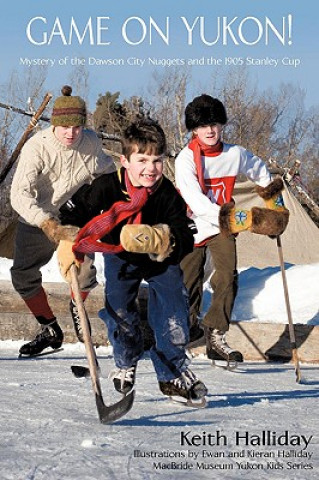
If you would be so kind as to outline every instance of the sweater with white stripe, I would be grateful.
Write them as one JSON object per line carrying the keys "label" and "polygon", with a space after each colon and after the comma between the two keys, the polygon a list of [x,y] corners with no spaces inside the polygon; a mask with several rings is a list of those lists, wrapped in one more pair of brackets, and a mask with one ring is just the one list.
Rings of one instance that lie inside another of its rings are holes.
{"label": "sweater with white stripe", "polygon": [[188,205],[190,212],[190,216],[195,222],[198,232],[195,236],[195,244],[200,244],[207,239],[214,235],[220,233],[218,219],[220,206],[231,200],[237,175],[242,174],[246,175],[250,180],[259,185],[265,187],[271,182],[271,176],[265,164],[259,157],[254,155],[241,146],[224,143],[222,152],[218,155],[214,156],[202,156],[201,159],[203,167],[204,176],[207,193],[203,192],[199,184],[192,150],[186,146],[179,154],[176,159],[175,166],[175,171],[176,185],[182,196]]}

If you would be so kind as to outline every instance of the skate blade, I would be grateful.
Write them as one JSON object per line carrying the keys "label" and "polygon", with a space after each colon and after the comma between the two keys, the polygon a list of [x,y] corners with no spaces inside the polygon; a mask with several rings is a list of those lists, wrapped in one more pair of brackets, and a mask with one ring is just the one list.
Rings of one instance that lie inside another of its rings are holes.
{"label": "skate blade", "polygon": [[182,397],[176,396],[171,396],[169,397],[168,397],[173,403],[185,406],[192,408],[200,409],[201,408],[205,408],[207,404],[206,398],[204,397],[200,399],[197,400],[193,399],[187,399]]}
{"label": "skate blade", "polygon": [[19,359],[30,359],[38,357],[40,357],[57,353],[63,351],[63,348],[61,347],[59,348],[46,351],[47,350],[45,350],[39,353],[30,355],[28,354],[23,354],[19,353],[18,358]]}
{"label": "skate blade", "polygon": [[218,360],[212,360],[212,367],[222,368],[223,369],[228,371],[232,371],[236,370],[238,366],[238,362],[234,361]]}

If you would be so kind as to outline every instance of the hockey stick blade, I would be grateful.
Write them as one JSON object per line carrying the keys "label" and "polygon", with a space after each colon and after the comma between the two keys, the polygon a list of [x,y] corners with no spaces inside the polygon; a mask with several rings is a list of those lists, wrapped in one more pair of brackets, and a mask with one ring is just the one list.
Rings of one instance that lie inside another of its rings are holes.
{"label": "hockey stick blade", "polygon": [[133,390],[119,401],[114,404],[107,406],[104,404],[100,381],[98,371],[99,367],[91,337],[88,324],[88,317],[81,297],[77,274],[77,269],[75,265],[72,265],[70,270],[72,282],[71,283],[78,311],[82,329],[85,347],[89,368],[89,372],[95,397],[97,410],[100,422],[103,424],[111,423],[125,415],[132,407],[134,400],[135,392]]}
{"label": "hockey stick blade", "polygon": [[86,378],[90,377],[90,373],[89,368],[82,366],[76,365],[71,366],[71,368],[73,375],[77,378]]}
{"label": "hockey stick blade", "polygon": [[[125,415],[132,407],[133,405],[135,394],[134,389],[131,393],[125,396],[118,402],[112,405],[106,406],[103,400],[102,395],[96,393],[96,402],[99,418],[101,423],[106,424],[111,423]],[[71,366],[71,370],[76,378],[86,378],[90,377],[90,372],[89,368],[82,366]]]}
{"label": "hockey stick blade", "polygon": [[292,352],[292,356],[295,366],[295,371],[296,383],[300,384],[301,382],[302,384],[302,379],[301,372],[297,350],[296,348],[293,348]]}
{"label": "hockey stick blade", "polygon": [[[129,394],[125,396],[118,402],[112,405],[106,406],[104,403],[102,396],[99,392],[95,394],[96,400],[96,404],[100,421],[101,423],[106,424],[111,423],[125,415],[132,407],[133,405],[135,394],[134,390]],[[86,378],[90,377],[90,372],[89,368],[82,366],[71,366],[71,369],[76,378]]]}
{"label": "hockey stick blade", "polygon": [[96,394],[96,404],[99,416],[100,422],[103,424],[108,424],[113,422],[117,420],[123,416],[132,408],[135,396],[135,390],[133,390],[125,396],[118,402],[114,404],[107,406],[104,404],[102,396]]}
{"label": "hockey stick blade", "polygon": [[[76,378],[86,378],[90,377],[90,370],[88,367],[77,365],[72,365],[71,368],[72,373],[73,373]],[[100,367],[98,362],[96,358],[95,357],[96,367],[97,372],[100,376],[101,372]]]}

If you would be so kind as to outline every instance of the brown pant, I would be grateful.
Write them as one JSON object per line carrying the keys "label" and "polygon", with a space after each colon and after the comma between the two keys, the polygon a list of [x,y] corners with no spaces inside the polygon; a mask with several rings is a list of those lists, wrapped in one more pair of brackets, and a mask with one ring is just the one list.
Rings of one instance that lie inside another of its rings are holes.
{"label": "brown pant", "polygon": [[184,282],[189,294],[190,320],[191,325],[197,323],[201,308],[203,296],[203,289],[204,269],[206,260],[207,248],[211,255],[214,267],[214,272],[210,279],[210,283],[213,290],[213,294],[211,304],[203,320],[202,325],[208,327],[220,330],[224,332],[228,331],[232,311],[238,287],[236,244],[235,236],[225,237],[219,234],[210,239],[204,247],[195,247],[193,251],[182,260],[181,265],[184,275]]}

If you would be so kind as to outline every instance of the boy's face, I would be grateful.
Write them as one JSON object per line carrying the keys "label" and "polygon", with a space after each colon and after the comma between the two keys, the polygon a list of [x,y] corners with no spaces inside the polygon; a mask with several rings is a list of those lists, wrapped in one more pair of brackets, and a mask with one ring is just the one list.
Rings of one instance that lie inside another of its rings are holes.
{"label": "boy's face", "polygon": [[163,156],[153,155],[154,154],[139,153],[137,146],[135,150],[131,155],[129,159],[122,155],[121,158],[121,163],[123,167],[127,169],[128,176],[133,186],[139,187],[141,186],[150,188],[155,185],[158,180],[162,177],[163,171]]}
{"label": "boy's face", "polygon": [[201,142],[209,146],[213,146],[215,145],[220,141],[223,128],[223,124],[216,123],[216,124],[201,126],[195,129],[193,132],[198,138]]}
{"label": "boy's face", "polygon": [[65,146],[70,146],[74,144],[79,138],[82,133],[83,127],[81,126],[56,126],[54,129],[54,133],[56,137],[60,142],[62,144]]}

